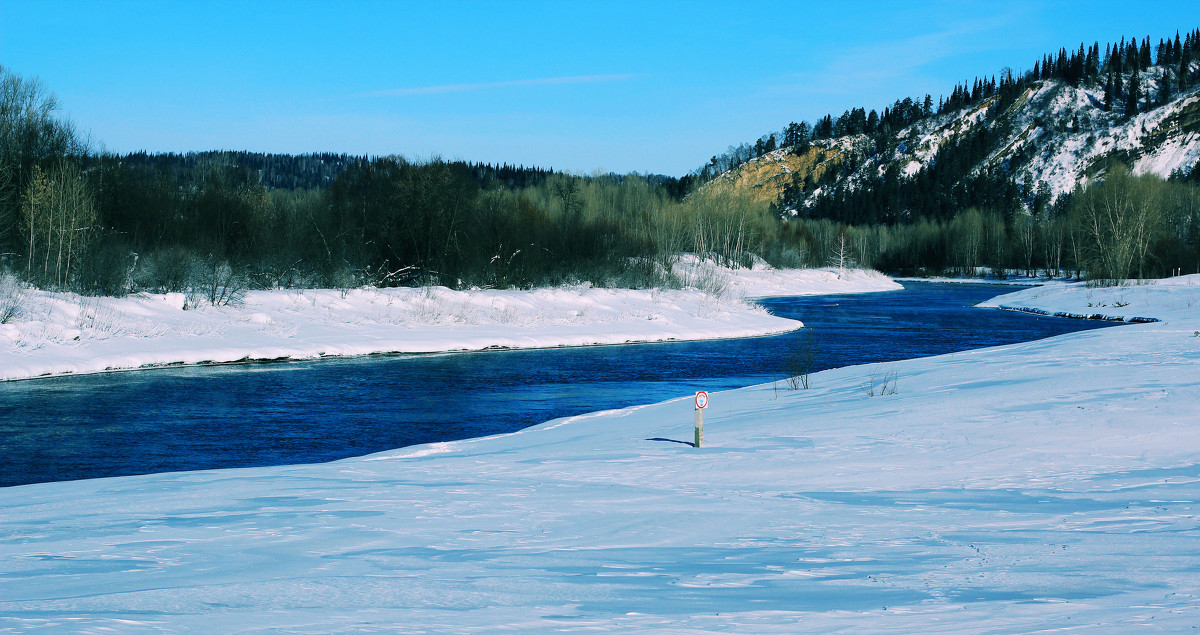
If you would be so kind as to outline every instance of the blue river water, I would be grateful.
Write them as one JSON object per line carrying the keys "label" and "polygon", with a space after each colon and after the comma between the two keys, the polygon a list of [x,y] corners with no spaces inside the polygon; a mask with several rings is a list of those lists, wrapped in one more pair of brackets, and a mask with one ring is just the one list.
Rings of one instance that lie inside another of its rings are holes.
{"label": "blue river water", "polygon": [[[378,356],[304,362],[175,368],[0,383],[0,486],[169,471],[322,462],[410,445],[510,432],[554,418],[669,399],[701,390],[718,391],[779,380],[785,354],[803,331],[779,336],[713,341],[405,356]],[[1038,339],[1074,331],[1102,327],[1108,323],[1019,314],[971,306],[1014,288],[971,284],[905,283],[906,290],[882,293],[763,299],[760,303],[777,315],[803,320],[818,346],[813,370],[903,359]]]}

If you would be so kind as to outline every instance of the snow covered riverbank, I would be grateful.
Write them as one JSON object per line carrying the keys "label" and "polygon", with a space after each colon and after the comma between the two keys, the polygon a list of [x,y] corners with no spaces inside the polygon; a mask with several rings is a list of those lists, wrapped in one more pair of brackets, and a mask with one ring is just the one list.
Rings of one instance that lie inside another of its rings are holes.
{"label": "snow covered riverbank", "polygon": [[525,291],[454,291],[447,288],[251,291],[238,307],[218,307],[189,301],[183,294],[142,294],[121,298],[95,298],[25,289],[13,316],[0,327],[0,380],[169,365],[279,359],[307,359],[327,356],[477,350],[494,347],[523,348],[757,336],[798,329],[798,322],[775,317],[744,299],[746,295],[846,293],[899,289],[899,285],[875,271],[732,269],[709,268],[704,279],[725,289],[719,296],[692,289],[639,291],[582,287]]}
{"label": "snow covered riverbank", "polygon": [[850,367],[814,374],[808,391],[777,391],[770,385],[714,394],[706,416],[706,448],[690,448],[691,398],[558,420],[510,435],[410,448],[327,464],[150,475],[0,489],[0,628],[76,631],[339,632],[363,630],[461,632],[585,630],[776,632],[1025,632],[1079,628],[1109,632],[1188,629],[1200,622],[1200,336],[1200,275],[1150,285],[1110,289],[1046,288],[1018,292],[1020,304],[1045,309],[1121,301],[1162,322],[1082,332],[1041,341],[871,367]]}
{"label": "snow covered riverbank", "polygon": [[1188,319],[1200,317],[1200,275],[1190,275],[1159,280],[1133,281],[1120,286],[1108,287],[1090,287],[1085,284],[1056,281],[996,298],[979,306],[1082,319],[1096,319],[1131,322],[1142,322],[1169,319]]}

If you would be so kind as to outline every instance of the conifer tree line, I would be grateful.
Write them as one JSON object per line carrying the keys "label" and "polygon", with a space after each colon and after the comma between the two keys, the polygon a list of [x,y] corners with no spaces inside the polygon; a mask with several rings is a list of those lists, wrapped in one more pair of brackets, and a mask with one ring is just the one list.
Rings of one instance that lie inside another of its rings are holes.
{"label": "conifer tree line", "polygon": [[[453,287],[523,287],[576,283],[629,286],[678,285],[669,268],[681,252],[704,254],[731,266],[747,266],[760,259],[781,267],[862,265],[905,274],[1019,271],[1109,279],[1200,271],[1200,169],[1185,170],[1166,181],[1111,165],[1103,181],[1054,201],[1036,184],[1016,182],[1012,171],[1030,158],[1018,151],[1007,164],[976,168],[1006,133],[998,115],[1033,83],[1049,80],[1105,87],[1105,108],[1127,117],[1196,87],[1200,30],[1152,45],[1147,38],[1061,50],[1036,61],[1031,70],[962,82],[945,98],[899,99],[881,112],[857,108],[810,123],[801,122],[737,147],[683,178],[636,174],[579,176],[534,167],[320,153],[301,155],[220,152],[112,155],[92,152],[88,139],[58,114],[57,102],[45,86],[0,67],[0,270],[43,288],[112,295],[141,291],[180,292],[208,289],[215,304],[219,288],[337,287],[441,284]],[[987,104],[987,122],[941,144],[933,161],[908,174],[891,161],[875,179],[854,181],[859,162],[894,150],[898,132],[917,122]],[[853,149],[824,170],[792,179],[778,201],[763,201],[716,177],[762,155],[780,150],[813,157],[841,138]],[[1153,90],[1142,89],[1139,76],[1159,67]]]}
{"label": "conifer tree line", "polygon": [[[753,142],[733,146],[693,172],[699,182],[706,182],[753,159],[782,148],[801,154],[807,152],[810,142],[862,134],[883,139],[918,121],[977,105],[996,96],[1000,99],[992,108],[1003,110],[1028,87],[1041,80],[1055,79],[1077,86],[1085,84],[1105,85],[1105,107],[1132,116],[1144,109],[1170,101],[1172,95],[1195,86],[1200,77],[1200,67],[1191,62],[1200,60],[1200,27],[1181,36],[1178,31],[1173,38],[1162,38],[1152,50],[1149,36],[1106,44],[1102,55],[1099,42],[1080,44],[1077,51],[1061,48],[1056,55],[1047,54],[1035,61],[1029,71],[1018,73],[1006,68],[998,76],[982,77],[955,85],[948,96],[938,98],[936,109],[930,93],[921,98],[904,97],[879,112],[862,108],[847,109],[839,118],[828,114],[811,124],[791,122],[781,133],[768,133]],[[1138,75],[1152,66],[1164,67],[1158,81],[1162,89],[1157,104],[1147,103]]]}

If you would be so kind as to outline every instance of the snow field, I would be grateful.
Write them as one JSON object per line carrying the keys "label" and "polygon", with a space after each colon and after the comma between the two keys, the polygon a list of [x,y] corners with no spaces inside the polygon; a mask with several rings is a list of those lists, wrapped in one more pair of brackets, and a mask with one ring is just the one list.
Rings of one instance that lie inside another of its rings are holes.
{"label": "snow field", "polygon": [[[348,631],[533,632],[619,629],[658,632],[988,632],[1185,630],[1200,623],[1200,521],[1200,315],[1187,303],[1200,299],[1199,276],[1148,285],[1099,289],[1068,285],[1021,291],[992,301],[1049,310],[1122,299],[1160,322],[1081,332],[1041,341],[883,365],[841,368],[814,374],[810,391],[788,391],[767,385],[714,394],[705,415],[706,448],[690,448],[692,397],[557,420],[513,434],[409,448],[326,464],[150,475],[0,488],[0,629],[70,631],[344,632]],[[896,394],[869,396],[870,377],[894,372]]]}

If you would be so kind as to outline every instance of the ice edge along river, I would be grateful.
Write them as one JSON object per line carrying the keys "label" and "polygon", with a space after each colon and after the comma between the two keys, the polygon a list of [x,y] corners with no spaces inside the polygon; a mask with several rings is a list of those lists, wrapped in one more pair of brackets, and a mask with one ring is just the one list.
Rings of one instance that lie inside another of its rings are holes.
{"label": "ice edge along river", "polygon": [[585,630],[778,632],[846,630],[878,632],[1024,632],[1076,628],[1113,632],[1148,629],[1181,630],[1200,624],[1200,521],[1200,275],[1107,289],[1055,284],[997,298],[994,304],[1079,313],[1086,309],[1162,319],[1156,323],[1080,332],[1046,340],[874,366],[841,368],[814,374],[810,391],[777,391],[771,385],[714,393],[705,417],[705,449],[657,440],[688,438],[692,398],[561,419],[508,435],[409,448],[326,464],[191,472],[20,486],[0,490],[0,626],[12,629],[249,632],[429,631],[458,632]]}

